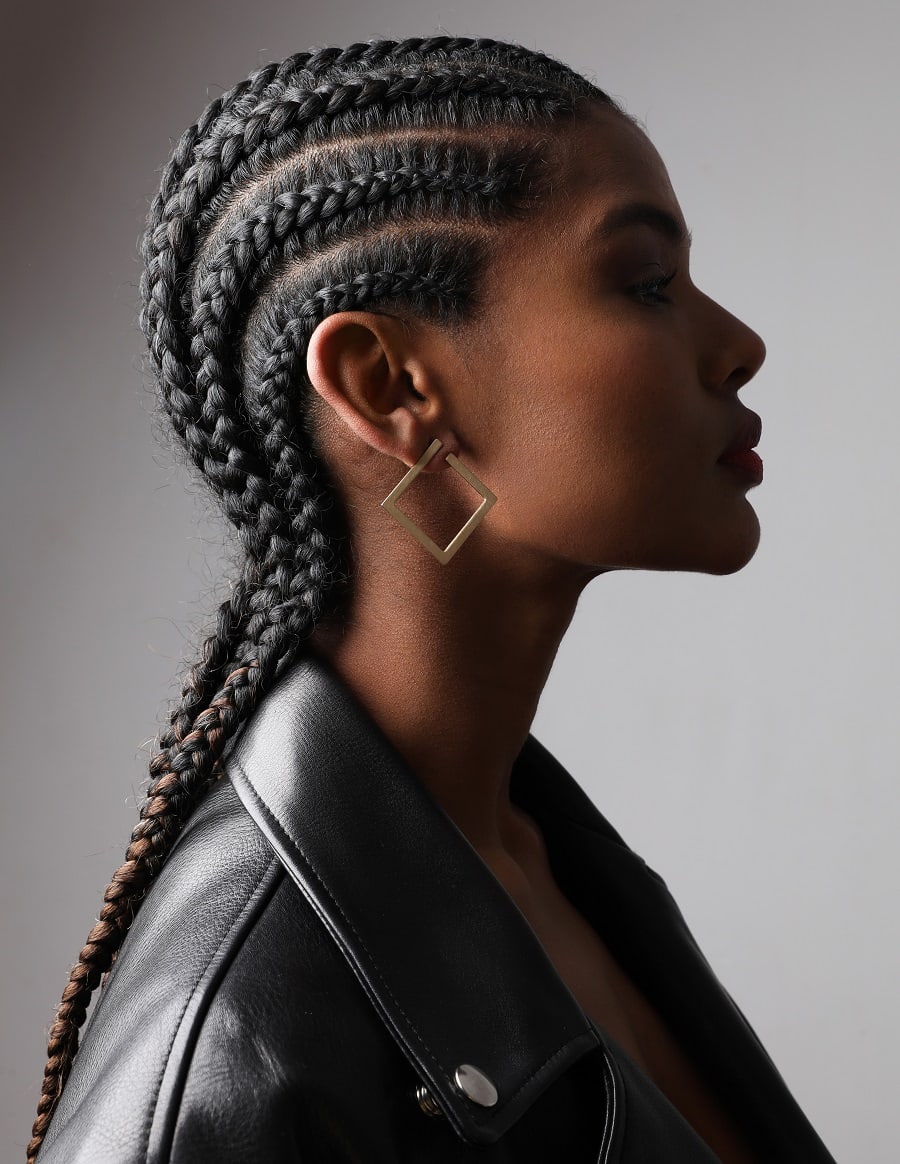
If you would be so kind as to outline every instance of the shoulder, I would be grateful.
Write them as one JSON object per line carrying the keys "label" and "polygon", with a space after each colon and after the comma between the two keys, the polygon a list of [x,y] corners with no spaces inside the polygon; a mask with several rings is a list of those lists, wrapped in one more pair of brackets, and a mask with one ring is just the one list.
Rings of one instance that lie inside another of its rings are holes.
{"label": "shoulder", "polygon": [[297,897],[269,843],[246,813],[228,779],[214,785],[185,828],[138,913],[82,1037],[81,1045],[40,1155],[41,1164],[69,1164],[167,1160],[176,1115],[207,1014],[232,971],[236,957],[282,893]]}
{"label": "shoulder", "polygon": [[334,1157],[349,1108],[360,1118],[355,1134],[359,1141],[392,1143],[398,1127],[422,1118],[414,1099],[416,1075],[375,1012],[353,971],[310,901],[298,888],[238,796],[229,777],[222,778],[195,811],[140,909],[90,1020],[39,1157],[39,1164],[148,1164],[300,1164]]}

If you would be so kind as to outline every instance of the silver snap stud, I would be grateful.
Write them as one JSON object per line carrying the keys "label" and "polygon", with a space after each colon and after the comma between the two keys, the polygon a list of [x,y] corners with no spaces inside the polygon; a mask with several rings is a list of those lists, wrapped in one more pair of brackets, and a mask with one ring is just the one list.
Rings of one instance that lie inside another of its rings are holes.
{"label": "silver snap stud", "polygon": [[457,1067],[454,1076],[454,1082],[461,1093],[474,1103],[484,1107],[494,1107],[498,1101],[498,1092],[492,1081],[478,1068],[470,1064],[463,1064]]}

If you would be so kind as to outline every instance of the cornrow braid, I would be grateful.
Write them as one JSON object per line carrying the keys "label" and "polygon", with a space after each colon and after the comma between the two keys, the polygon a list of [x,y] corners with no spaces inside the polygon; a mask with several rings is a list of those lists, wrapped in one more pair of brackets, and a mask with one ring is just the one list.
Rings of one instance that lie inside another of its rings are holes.
{"label": "cornrow braid", "polygon": [[342,608],[351,587],[349,533],[337,491],[318,447],[304,356],[318,322],[336,312],[355,310],[406,312],[453,328],[477,316],[483,273],[508,221],[531,212],[551,191],[554,130],[575,117],[581,100],[619,109],[606,94],[560,62],[519,45],[483,38],[436,36],[313,49],[262,67],[211,103],[177,141],[151,205],[142,242],[141,321],[162,404],[188,462],[214,494],[238,538],[240,573],[186,677],[150,762],[147,791],[125,857],[103,894],[103,906],[71,973],[49,1034],[47,1066],[27,1156],[35,1162],[70,1071],[92,993],[110,969],[135,915],[189,815],[220,773],[223,754],[283,668],[295,659],[321,620]]}
{"label": "cornrow braid", "polygon": [[[198,121],[182,134],[164,171],[151,214],[155,216],[181,180],[193,160],[196,144],[207,136],[214,123],[246,99],[250,104],[261,96],[273,96],[278,87],[304,72],[315,78],[327,70],[351,66],[372,67],[394,55],[398,60],[416,52],[424,59],[439,54],[446,60],[460,54],[502,48],[510,62],[520,59],[533,67],[537,56],[524,49],[486,38],[471,39],[438,36],[430,38],[400,41],[382,40],[355,43],[345,48],[329,47],[294,54],[282,61],[265,65],[208,105]],[[568,70],[563,66],[558,68],[547,58],[550,75],[556,74],[564,80]]]}
{"label": "cornrow braid", "polygon": [[[277,97],[264,97],[246,115],[215,122],[208,136],[192,145],[197,157],[167,200],[158,199],[153,207],[162,219],[158,230],[148,230],[143,250],[150,289],[141,288],[146,312],[153,323],[172,305],[167,301],[158,303],[154,291],[157,271],[165,278],[169,253],[174,263],[193,243],[193,233],[186,223],[197,218],[206,193],[225,183],[243,160],[246,170],[257,170],[279,155],[272,143],[282,142],[295,149],[301,131],[312,134],[321,119],[330,122],[335,131],[343,118],[351,129],[369,111],[378,110],[380,125],[404,124],[404,113],[421,112],[429,105],[451,109],[463,124],[478,124],[480,103],[509,94],[520,104],[510,112],[523,118],[534,114],[536,105],[550,116],[572,111],[572,97],[563,90],[519,81],[519,92],[514,92],[514,83],[459,66],[426,73],[390,71],[360,79],[345,77],[312,87],[286,87]],[[150,336],[151,354],[160,362],[154,333],[144,325]],[[472,107],[466,111],[466,98]]]}

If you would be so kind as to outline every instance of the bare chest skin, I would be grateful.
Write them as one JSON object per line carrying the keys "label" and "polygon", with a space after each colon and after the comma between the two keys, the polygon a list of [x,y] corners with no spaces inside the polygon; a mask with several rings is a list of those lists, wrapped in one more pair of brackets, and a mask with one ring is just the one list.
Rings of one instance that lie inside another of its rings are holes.
{"label": "bare chest skin", "polygon": [[588,1016],[613,1038],[643,1072],[649,1076],[724,1164],[757,1164],[738,1131],[657,1014],[619,966],[597,933],[563,894],[547,871],[538,891],[531,889],[521,901],[519,893],[513,894],[556,969]]}

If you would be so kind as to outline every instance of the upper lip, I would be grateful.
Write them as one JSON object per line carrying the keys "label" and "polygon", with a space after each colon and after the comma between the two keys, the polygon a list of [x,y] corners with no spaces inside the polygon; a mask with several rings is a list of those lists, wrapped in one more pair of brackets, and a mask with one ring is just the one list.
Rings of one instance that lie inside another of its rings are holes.
{"label": "upper lip", "polygon": [[720,460],[735,454],[746,452],[754,448],[760,442],[762,430],[762,420],[755,412],[748,410],[744,416],[734,435],[733,439],[720,456]]}

